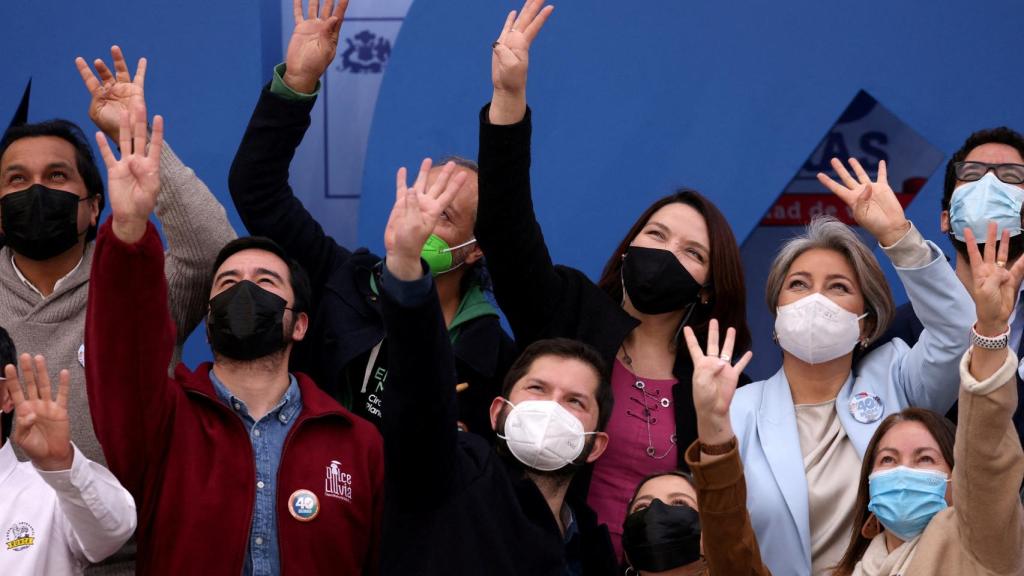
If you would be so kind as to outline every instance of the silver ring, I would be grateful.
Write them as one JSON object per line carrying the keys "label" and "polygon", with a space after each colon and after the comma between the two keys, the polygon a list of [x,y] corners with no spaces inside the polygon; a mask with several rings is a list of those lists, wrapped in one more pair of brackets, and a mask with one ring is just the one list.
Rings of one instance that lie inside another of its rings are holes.
{"label": "silver ring", "polygon": [[731,356],[726,354],[722,354],[718,357],[722,360],[728,363],[731,363]]}

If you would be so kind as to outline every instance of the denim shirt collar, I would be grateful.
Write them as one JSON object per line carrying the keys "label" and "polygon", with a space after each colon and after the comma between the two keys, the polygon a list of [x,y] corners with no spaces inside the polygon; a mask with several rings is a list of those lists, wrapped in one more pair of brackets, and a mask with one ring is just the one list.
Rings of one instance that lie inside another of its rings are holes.
{"label": "denim shirt collar", "polygon": [[[278,403],[264,418],[271,417],[278,419],[282,424],[286,424],[292,420],[301,409],[301,393],[295,376],[289,372],[289,386]],[[216,376],[215,372],[212,368],[209,372],[209,376],[219,399],[230,408],[244,420],[254,420],[250,415],[247,407],[243,401],[235,396]]]}

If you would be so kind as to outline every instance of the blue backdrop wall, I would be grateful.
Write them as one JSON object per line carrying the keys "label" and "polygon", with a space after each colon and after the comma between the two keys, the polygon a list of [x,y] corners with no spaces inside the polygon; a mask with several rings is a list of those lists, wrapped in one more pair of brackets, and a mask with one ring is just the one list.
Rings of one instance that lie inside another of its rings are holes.
{"label": "blue backdrop wall", "polygon": [[[661,0],[633,2],[561,1],[531,51],[528,97],[534,112],[533,175],[535,205],[555,261],[575,265],[594,277],[631,223],[650,202],[684,184],[708,194],[727,216],[742,243],[861,88],[948,157],[974,129],[1004,124],[1024,129],[1024,111],[1019,98],[1024,82],[1016,72],[1022,51],[1015,29],[1024,12],[1024,4],[991,0],[962,5],[921,1],[836,3],[807,0],[728,2]],[[360,240],[379,247],[381,226],[391,205],[394,167],[413,164],[424,155],[475,154],[479,108],[490,98],[490,44],[499,32],[506,11],[520,6],[512,1],[447,0],[412,4],[378,101],[368,152],[360,224]],[[942,171],[938,169],[908,209],[909,217],[949,254],[953,249],[937,230]],[[767,315],[762,296],[748,299],[749,316]],[[755,351],[778,367],[771,343]],[[893,285],[898,301],[906,300],[901,287]],[[775,251],[773,246],[764,248],[765,259]]]}
{"label": "blue backdrop wall", "polygon": [[[726,213],[742,242],[859,89],[864,89],[947,156],[975,128],[1004,124],[1024,129],[1018,23],[1024,19],[1024,5],[1006,0],[983,0],[967,6],[924,1],[835,3],[806,0],[725,2],[661,0],[625,3],[602,0],[562,1],[533,49],[528,97],[534,110],[534,178],[537,209],[555,259],[595,275],[629,224],[649,202],[683,184],[705,191]],[[150,112],[166,115],[169,142],[221,198],[238,226],[226,189],[227,169],[261,85],[280,56],[280,0],[77,2],[60,0],[48,3],[0,2],[0,21],[8,24],[0,41],[6,72],[0,93],[0,123],[12,112],[26,80],[33,77],[32,120],[62,115],[87,127],[87,96],[72,63],[75,56],[109,58],[109,45],[119,43],[131,61],[145,54],[150,60],[147,89]],[[520,7],[508,0],[419,0],[412,5],[391,54],[373,121],[365,165],[358,242],[380,249],[383,224],[393,196],[393,171],[400,165],[414,166],[425,155],[461,154],[476,157],[477,114],[490,95],[489,52],[507,10]],[[939,178],[933,175],[908,211],[927,236],[938,239]],[[192,338],[185,358],[191,363],[207,356],[202,338]]]}

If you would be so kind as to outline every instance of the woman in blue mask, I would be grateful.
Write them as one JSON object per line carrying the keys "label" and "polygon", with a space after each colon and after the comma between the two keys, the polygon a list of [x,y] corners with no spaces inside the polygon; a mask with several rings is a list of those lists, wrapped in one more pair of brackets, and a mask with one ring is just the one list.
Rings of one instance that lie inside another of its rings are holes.
{"label": "woman in blue mask", "polygon": [[[888,184],[885,162],[879,164],[877,177],[871,178],[856,160],[850,159],[851,172],[835,158],[831,163],[841,183],[821,175],[822,183],[845,202],[857,223],[873,236],[895,268],[926,330],[913,348],[897,338],[865,350],[885,332],[894,312],[892,295],[879,262],[853,229],[830,217],[812,220],[805,234],[786,242],[773,263],[766,284],[767,305],[775,314],[775,335],[782,350],[782,366],[771,378],[738,389],[729,411],[742,456],[748,489],[748,507],[765,562],[775,576],[826,576],[841,558],[847,544],[857,490],[850,480],[859,473],[866,446],[882,419],[907,407],[921,407],[944,413],[955,402],[959,379],[956,368],[969,343],[974,316],[973,301],[938,248],[923,238],[906,217],[896,195]],[[978,325],[979,334],[994,336],[990,326]]]}
{"label": "woman in blue mask", "polygon": [[869,443],[861,471],[855,520],[847,552],[835,570],[835,576],[950,575],[973,574],[1024,575],[1024,516],[1017,491],[1024,477],[1024,455],[1011,418],[1018,401],[1015,377],[1017,358],[1007,347],[1009,322],[1024,271],[1021,259],[1009,271],[1004,268],[1008,250],[1005,233],[997,256],[994,246],[995,224],[991,224],[983,258],[969,229],[965,235],[972,271],[972,283],[979,325],[990,325],[1002,335],[994,338],[976,338],[960,364],[959,427],[955,432],[951,424],[936,414],[920,409],[908,409],[884,419]]}

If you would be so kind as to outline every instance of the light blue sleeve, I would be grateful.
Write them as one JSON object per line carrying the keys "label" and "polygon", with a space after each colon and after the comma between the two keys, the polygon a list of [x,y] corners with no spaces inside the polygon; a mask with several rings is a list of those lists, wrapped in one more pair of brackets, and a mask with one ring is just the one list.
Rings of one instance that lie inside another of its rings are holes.
{"label": "light blue sleeve", "polygon": [[926,408],[942,414],[950,408],[957,398],[959,387],[959,361],[970,344],[970,331],[975,321],[975,308],[973,300],[938,247],[929,240],[928,245],[934,257],[932,261],[919,268],[895,268],[905,288],[914,311],[924,328],[916,344],[893,365],[894,383],[908,406]]}

